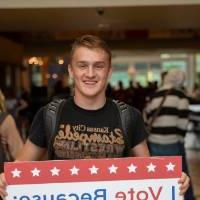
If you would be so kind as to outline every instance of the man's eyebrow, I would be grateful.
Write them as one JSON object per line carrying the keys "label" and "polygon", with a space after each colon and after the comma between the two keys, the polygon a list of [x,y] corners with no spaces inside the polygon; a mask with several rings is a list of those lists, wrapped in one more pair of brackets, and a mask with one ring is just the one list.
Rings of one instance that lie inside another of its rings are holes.
{"label": "man's eyebrow", "polygon": [[[105,64],[105,62],[103,61],[96,61],[91,63],[95,64]],[[79,61],[76,63],[81,64],[87,64],[91,62],[87,61]]]}
{"label": "man's eyebrow", "polygon": [[105,64],[105,62],[103,61],[98,61],[93,63],[97,64]]}
{"label": "man's eyebrow", "polygon": [[80,61],[76,62],[81,64],[82,63],[89,63],[86,61]]}

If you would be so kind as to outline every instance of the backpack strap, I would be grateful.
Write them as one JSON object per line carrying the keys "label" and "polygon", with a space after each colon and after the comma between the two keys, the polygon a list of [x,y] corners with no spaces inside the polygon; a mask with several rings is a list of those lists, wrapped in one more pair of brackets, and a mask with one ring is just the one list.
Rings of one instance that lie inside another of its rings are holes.
{"label": "backpack strap", "polygon": [[131,135],[134,134],[130,132],[132,131],[131,127],[132,115],[133,117],[131,107],[127,104],[118,100],[113,100],[113,101],[117,107],[117,108],[119,112],[121,126],[123,130],[124,137],[125,143],[125,156],[130,156],[131,154],[131,147],[130,142],[132,138],[131,139]]}
{"label": "backpack strap", "polygon": [[47,104],[44,114],[45,126],[46,135],[47,141],[46,139],[48,146],[48,159],[52,159],[53,157],[53,138],[55,134],[58,124],[59,118],[60,120],[60,116],[64,103],[67,101],[64,99],[56,99]]}

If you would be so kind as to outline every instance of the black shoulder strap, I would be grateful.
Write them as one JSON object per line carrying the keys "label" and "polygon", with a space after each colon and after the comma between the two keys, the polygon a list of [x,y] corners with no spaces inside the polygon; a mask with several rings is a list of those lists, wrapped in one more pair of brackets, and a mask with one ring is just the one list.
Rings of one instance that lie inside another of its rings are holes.
{"label": "black shoulder strap", "polygon": [[131,145],[130,147],[131,134],[134,134],[130,132],[131,130],[131,117],[132,119],[131,111],[131,107],[127,104],[123,102],[121,102],[117,100],[113,100],[113,101],[116,105],[118,109],[120,118],[121,120],[121,126],[123,130],[125,142],[125,156],[130,156],[131,154]]}
{"label": "black shoulder strap", "polygon": [[48,158],[51,159],[53,158],[53,145],[52,147],[53,137],[54,135],[57,127],[60,116],[60,114],[62,110],[62,108],[66,100],[64,99],[58,99],[51,101],[46,107],[46,111],[44,112],[45,116],[44,115],[45,123],[45,128],[47,141],[48,147]]}

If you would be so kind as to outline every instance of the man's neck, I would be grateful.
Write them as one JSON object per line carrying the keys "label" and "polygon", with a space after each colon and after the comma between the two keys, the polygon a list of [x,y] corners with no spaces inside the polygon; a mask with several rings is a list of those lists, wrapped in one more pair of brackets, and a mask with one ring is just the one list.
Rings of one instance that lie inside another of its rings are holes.
{"label": "man's neck", "polygon": [[106,97],[105,96],[101,97],[92,97],[94,98],[81,97],[75,94],[74,99],[75,104],[80,107],[87,110],[97,110],[101,108],[105,105],[106,99]]}

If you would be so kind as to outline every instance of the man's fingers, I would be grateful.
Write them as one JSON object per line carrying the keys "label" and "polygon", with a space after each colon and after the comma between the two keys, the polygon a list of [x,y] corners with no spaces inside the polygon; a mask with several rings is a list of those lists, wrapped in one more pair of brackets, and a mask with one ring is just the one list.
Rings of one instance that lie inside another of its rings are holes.
{"label": "man's fingers", "polygon": [[2,199],[6,199],[5,198],[7,195],[6,188],[2,187],[0,187],[0,195]]}
{"label": "man's fingers", "polygon": [[179,181],[179,182],[181,185],[179,189],[180,189],[180,195],[184,195],[188,188],[190,183],[190,178],[187,176],[182,177]]}
{"label": "man's fingers", "polygon": [[7,195],[7,193],[4,189],[3,191],[0,187],[0,195],[3,200],[4,200]]}
{"label": "man's fingers", "polygon": [[1,187],[6,187],[7,185],[4,173],[0,174],[0,187],[3,186]]}
{"label": "man's fingers", "polygon": [[0,174],[0,195],[3,200],[5,199],[5,196],[7,196],[6,188],[7,184],[6,182],[5,175],[4,174]]}

